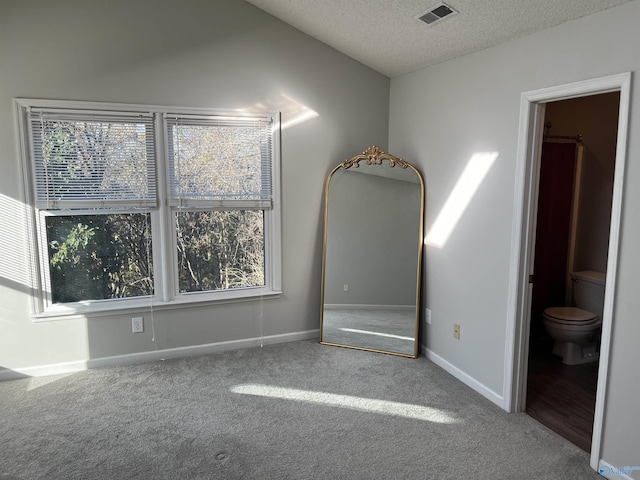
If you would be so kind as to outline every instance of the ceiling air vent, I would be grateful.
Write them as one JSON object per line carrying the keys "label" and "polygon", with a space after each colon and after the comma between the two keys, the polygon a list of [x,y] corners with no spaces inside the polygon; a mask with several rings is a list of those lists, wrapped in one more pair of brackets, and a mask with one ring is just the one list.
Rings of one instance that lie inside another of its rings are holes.
{"label": "ceiling air vent", "polygon": [[425,13],[417,17],[418,19],[431,26],[436,24],[440,22],[446,18],[457,13],[458,12],[446,4],[441,2],[430,9]]}

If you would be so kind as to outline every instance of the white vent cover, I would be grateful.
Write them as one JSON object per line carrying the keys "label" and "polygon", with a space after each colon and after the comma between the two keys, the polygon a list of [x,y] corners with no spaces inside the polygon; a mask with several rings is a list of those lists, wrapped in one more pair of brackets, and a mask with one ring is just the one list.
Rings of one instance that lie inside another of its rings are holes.
{"label": "white vent cover", "polygon": [[430,9],[425,13],[416,17],[418,19],[430,26],[432,26],[440,22],[446,18],[459,12],[442,2],[436,5]]}

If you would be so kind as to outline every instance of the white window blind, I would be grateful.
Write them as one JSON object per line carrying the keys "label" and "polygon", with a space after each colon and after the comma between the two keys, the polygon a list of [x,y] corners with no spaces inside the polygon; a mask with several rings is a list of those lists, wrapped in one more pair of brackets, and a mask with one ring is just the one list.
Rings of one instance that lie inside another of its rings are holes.
{"label": "white window blind", "polygon": [[271,117],[203,117],[166,115],[168,151],[169,203],[175,207],[202,207],[217,208],[272,209],[272,135],[273,121]]}
{"label": "white window blind", "polygon": [[149,114],[115,114],[38,110],[33,109],[28,113],[32,139],[33,173],[36,207],[46,209],[101,208],[124,208],[153,206],[157,204],[155,165],[155,136],[153,130],[153,116]]}

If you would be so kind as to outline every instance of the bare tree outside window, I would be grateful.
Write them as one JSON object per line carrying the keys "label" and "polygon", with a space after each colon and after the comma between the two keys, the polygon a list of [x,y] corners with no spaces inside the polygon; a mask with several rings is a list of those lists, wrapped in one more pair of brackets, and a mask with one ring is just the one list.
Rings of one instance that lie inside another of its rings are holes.
{"label": "bare tree outside window", "polygon": [[210,211],[206,212],[177,212],[176,221],[179,273],[179,292],[204,291],[259,286],[265,285],[264,270],[264,224],[262,211]]}
{"label": "bare tree outside window", "polygon": [[[192,125],[178,122],[170,127],[171,143],[170,147],[173,194],[179,203],[176,213],[176,227],[178,258],[178,287],[180,292],[206,291],[261,286],[265,284],[264,265],[264,211],[256,209],[231,209],[223,207],[224,201],[231,200],[250,207],[263,196],[262,153],[263,144],[259,129],[249,126],[207,125]],[[184,201],[192,208],[181,211],[180,205]],[[208,206],[216,209],[204,209]]]}

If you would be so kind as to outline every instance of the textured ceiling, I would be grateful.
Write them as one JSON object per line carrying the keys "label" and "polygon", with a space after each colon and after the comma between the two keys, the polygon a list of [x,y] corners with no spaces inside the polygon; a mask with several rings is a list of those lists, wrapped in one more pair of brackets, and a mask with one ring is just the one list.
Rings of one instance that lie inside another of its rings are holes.
{"label": "textured ceiling", "polygon": [[428,26],[415,18],[437,4],[440,0],[247,0],[248,2],[379,72],[387,76],[392,77],[483,49],[624,3],[631,0],[451,0],[445,2],[460,13],[432,26]]}

